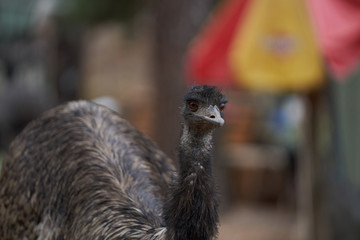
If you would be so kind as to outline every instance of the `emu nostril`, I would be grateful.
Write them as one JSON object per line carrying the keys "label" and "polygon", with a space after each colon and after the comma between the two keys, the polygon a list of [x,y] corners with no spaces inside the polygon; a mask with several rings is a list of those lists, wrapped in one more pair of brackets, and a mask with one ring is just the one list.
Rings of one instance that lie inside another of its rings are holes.
{"label": "emu nostril", "polygon": [[211,115],[210,118],[215,118],[215,116],[213,115]]}

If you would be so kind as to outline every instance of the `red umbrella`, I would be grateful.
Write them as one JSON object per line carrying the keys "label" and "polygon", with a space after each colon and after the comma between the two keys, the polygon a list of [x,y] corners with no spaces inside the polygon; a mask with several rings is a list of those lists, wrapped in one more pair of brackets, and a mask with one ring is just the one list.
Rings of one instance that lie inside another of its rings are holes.
{"label": "red umbrella", "polygon": [[316,30],[316,34],[319,40],[322,51],[329,65],[330,69],[338,79],[343,79],[358,67],[360,56],[360,2],[357,0],[308,0],[308,2],[315,26]]}
{"label": "red umbrella", "polygon": [[[210,19],[208,23],[190,47],[186,60],[186,74],[189,83],[221,85],[222,86],[245,86],[256,89],[260,88],[282,90],[310,90],[321,86],[322,81],[319,73],[314,75],[313,79],[303,76],[299,78],[295,78],[290,82],[292,76],[284,74],[277,79],[284,79],[274,84],[274,78],[267,78],[271,73],[274,77],[281,72],[285,72],[290,68],[285,66],[290,62],[281,56],[292,45],[291,41],[292,37],[281,29],[276,29],[270,34],[262,38],[274,51],[273,59],[263,63],[263,58],[259,58],[255,50],[257,41],[254,32],[265,30],[254,24],[254,19],[262,25],[271,25],[274,18],[263,16],[275,11],[285,4],[304,4],[301,0],[284,1],[278,0],[228,0],[221,5]],[[357,67],[360,56],[360,4],[358,0],[307,0],[310,14],[315,27],[315,31],[322,54],[325,58],[332,73],[339,79],[343,79]],[[301,73],[306,73],[316,60],[311,61],[302,60],[303,66],[292,73]],[[303,11],[303,19],[297,19],[299,26],[309,16]],[[241,64],[233,63],[230,55],[236,55]],[[300,52],[309,51],[307,55],[314,54],[315,48],[299,51]],[[293,17],[304,9],[300,9],[289,15]],[[249,40],[249,30],[241,31],[245,28],[250,29],[253,35]],[[258,9],[267,4],[268,8],[261,12]],[[270,72],[277,68],[281,69],[274,74]],[[288,22],[288,19],[284,16],[283,22]],[[281,16],[286,15],[281,13],[274,16]],[[247,38],[247,45],[242,41]],[[260,83],[253,85],[256,80]],[[299,46],[306,46],[300,42]],[[308,25],[309,32],[312,26]],[[281,81],[282,87],[278,88]],[[262,35],[258,33],[257,37]]]}
{"label": "red umbrella", "polygon": [[208,23],[198,37],[194,41],[188,53],[186,68],[186,73],[189,83],[217,85],[226,86],[231,86],[235,85],[230,67],[228,56],[229,49],[236,31],[235,30],[242,24],[245,11],[249,0],[229,0],[220,6],[214,15],[210,19]]}

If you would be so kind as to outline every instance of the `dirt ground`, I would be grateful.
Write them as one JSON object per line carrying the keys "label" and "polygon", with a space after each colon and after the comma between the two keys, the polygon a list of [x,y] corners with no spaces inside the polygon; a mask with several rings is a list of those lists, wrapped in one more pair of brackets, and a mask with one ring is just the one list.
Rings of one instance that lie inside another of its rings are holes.
{"label": "dirt ground", "polygon": [[296,225],[295,214],[287,210],[258,206],[237,206],[231,208],[222,215],[221,219],[218,239],[221,240],[291,240],[296,239],[295,234]]}

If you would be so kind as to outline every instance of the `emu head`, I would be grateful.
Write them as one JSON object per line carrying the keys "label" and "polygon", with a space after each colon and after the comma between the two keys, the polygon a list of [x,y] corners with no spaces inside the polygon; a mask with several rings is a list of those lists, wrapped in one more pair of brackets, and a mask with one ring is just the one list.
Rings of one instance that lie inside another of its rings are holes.
{"label": "emu head", "polygon": [[194,86],[185,94],[184,99],[184,103],[182,109],[182,114],[184,118],[184,124],[195,131],[195,130],[199,133],[206,133],[224,124],[223,113],[227,100],[224,95],[213,86],[201,85],[203,86]]}

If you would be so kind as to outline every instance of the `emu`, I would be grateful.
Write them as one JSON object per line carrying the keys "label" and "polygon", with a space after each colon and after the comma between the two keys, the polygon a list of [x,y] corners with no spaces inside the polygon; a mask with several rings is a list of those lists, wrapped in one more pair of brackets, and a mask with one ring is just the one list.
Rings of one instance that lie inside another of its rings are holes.
{"label": "emu", "polygon": [[223,111],[227,101],[224,95],[213,86],[194,86],[184,95],[184,103],[181,109],[183,120],[182,133],[178,149],[178,164],[176,164],[161,151],[156,144],[113,111],[105,107],[84,101],[75,101],[55,108],[43,114],[39,119],[32,121],[12,143],[7,156],[4,160],[0,180],[0,239],[57,239],[81,240],[96,239],[164,239],[168,240],[193,239],[213,239],[217,237],[218,221],[218,198],[212,172],[212,136],[215,129],[224,124]]}

